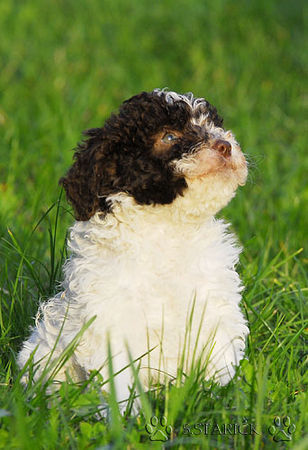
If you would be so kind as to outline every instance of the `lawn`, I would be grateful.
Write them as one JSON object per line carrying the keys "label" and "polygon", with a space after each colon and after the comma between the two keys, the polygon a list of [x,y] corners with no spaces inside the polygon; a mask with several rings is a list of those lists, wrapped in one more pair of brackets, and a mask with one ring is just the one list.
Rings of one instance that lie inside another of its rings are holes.
{"label": "lawn", "polygon": [[[100,0],[49,0],[10,0],[0,3],[0,90],[0,385],[0,449],[68,449],[146,448],[153,447],[241,449],[308,448],[307,425],[307,281],[305,243],[307,239],[307,159],[304,134],[305,80],[304,0],[272,0]],[[101,125],[123,100],[138,92],[166,86],[178,92],[193,91],[195,95],[207,98],[225,118],[225,126],[233,130],[250,163],[249,181],[220,215],[230,221],[244,248],[238,270],[245,286],[242,305],[250,324],[247,358],[241,365],[236,378],[225,388],[202,380],[202,373],[196,371],[185,379],[142,395],[142,411],[137,417],[130,413],[120,416],[112,395],[110,399],[111,419],[103,420],[99,413],[103,380],[95,376],[82,386],[67,382],[58,393],[46,394],[46,387],[40,384],[24,389],[20,384],[15,359],[22,340],[26,337],[39,303],[59,289],[67,229],[74,219],[57,183],[71,163],[74,147],[81,138],[81,130]],[[159,428],[164,432],[167,442],[149,440]]]}

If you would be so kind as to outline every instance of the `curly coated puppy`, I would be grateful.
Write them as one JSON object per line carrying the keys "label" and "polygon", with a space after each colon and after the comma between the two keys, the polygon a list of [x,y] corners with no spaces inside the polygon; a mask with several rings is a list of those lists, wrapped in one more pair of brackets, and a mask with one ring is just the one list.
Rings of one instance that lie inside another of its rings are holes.
{"label": "curly coated puppy", "polygon": [[95,316],[95,320],[83,334],[75,351],[56,374],[55,379],[63,382],[66,370],[74,380],[82,380],[93,370],[100,370],[104,378],[108,379],[107,342],[110,337],[114,372],[122,371],[114,378],[119,402],[127,398],[132,380],[131,368],[120,371],[129,364],[126,344],[134,360],[141,357],[140,378],[146,387],[165,376],[175,377],[183,349],[188,368],[197,357],[205,366],[205,378],[213,378],[223,386],[234,376],[236,367],[244,355],[246,337],[249,331],[240,308],[242,285],[235,269],[240,251],[233,236],[228,233],[228,225],[213,216],[234,197],[237,186],[245,184],[247,173],[246,161],[232,133],[223,129],[223,122],[215,108],[205,99],[155,88],[151,93],[143,92],[124,102],[117,114],[113,114],[103,126],[86,132],[87,139],[80,144],[74,156],[74,164],[60,181],[75,212],[76,221],[71,230],[68,245],[71,254],[64,267],[63,291],[41,306],[32,334],[24,344],[18,359],[20,367],[24,366],[31,354],[36,365],[34,380],[44,373],[45,365],[59,357],[85,323]]}

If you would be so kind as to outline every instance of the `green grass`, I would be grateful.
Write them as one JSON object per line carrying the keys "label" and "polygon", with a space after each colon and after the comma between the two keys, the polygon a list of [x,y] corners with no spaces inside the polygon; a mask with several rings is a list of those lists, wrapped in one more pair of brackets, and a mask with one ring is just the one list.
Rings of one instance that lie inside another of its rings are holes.
{"label": "green grass", "polygon": [[[171,438],[165,445],[180,448],[286,448],[303,449],[308,447],[307,428],[307,365],[307,320],[307,276],[305,270],[306,256],[303,250],[307,227],[307,160],[304,142],[304,91],[306,62],[304,44],[304,1],[272,0],[217,0],[213,2],[202,0],[88,0],[18,1],[0,2],[1,101],[0,106],[0,374],[0,448],[10,449],[103,448],[159,448],[161,444],[152,443],[144,426],[152,415],[165,415],[173,430]],[[23,390],[18,381],[20,375],[15,362],[15,356],[37,309],[38,303],[58,289],[65,252],[65,235],[73,218],[56,182],[71,164],[73,149],[83,129],[101,125],[106,117],[126,98],[138,92],[164,86],[180,92],[192,91],[214,103],[225,118],[225,125],[234,131],[250,161],[250,177],[248,183],[222,213],[232,224],[244,247],[239,271],[246,287],[243,304],[251,328],[246,359],[240,366],[237,378],[224,388],[202,382],[202,372],[196,370],[186,378],[142,396],[142,412],[137,418],[130,414],[120,417],[112,395],[110,399],[111,421],[99,420],[98,410],[102,400],[103,381],[94,375],[84,386],[64,383],[58,393],[48,394],[44,386],[39,385]],[[213,435],[185,435],[185,424],[241,424],[246,419],[260,434]],[[296,427],[290,442],[275,443],[268,430],[275,416],[288,416]]]}

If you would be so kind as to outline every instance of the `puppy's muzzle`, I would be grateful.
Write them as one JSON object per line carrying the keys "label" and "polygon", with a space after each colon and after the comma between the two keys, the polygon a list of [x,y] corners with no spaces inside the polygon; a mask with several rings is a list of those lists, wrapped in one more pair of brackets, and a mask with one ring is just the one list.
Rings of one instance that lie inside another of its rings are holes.
{"label": "puppy's muzzle", "polygon": [[227,141],[222,139],[218,139],[211,145],[212,149],[216,150],[220,153],[225,157],[230,157],[231,155],[232,148],[231,144]]}

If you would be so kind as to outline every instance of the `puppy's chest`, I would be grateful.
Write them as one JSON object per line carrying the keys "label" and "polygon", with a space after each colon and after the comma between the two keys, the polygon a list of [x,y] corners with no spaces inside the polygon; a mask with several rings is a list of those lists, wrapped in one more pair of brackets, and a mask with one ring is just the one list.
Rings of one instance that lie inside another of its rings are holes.
{"label": "puppy's chest", "polygon": [[114,261],[115,269],[114,274],[116,278],[115,282],[119,288],[135,294],[146,291],[151,294],[159,296],[163,291],[180,295],[190,296],[194,291],[207,290],[218,288],[225,278],[233,263],[228,256],[228,246],[222,242],[219,235],[210,229],[209,235],[199,230],[190,233],[179,230],[166,230],[161,226],[138,233],[127,233],[121,238],[121,246],[114,242],[113,252],[110,256]]}

